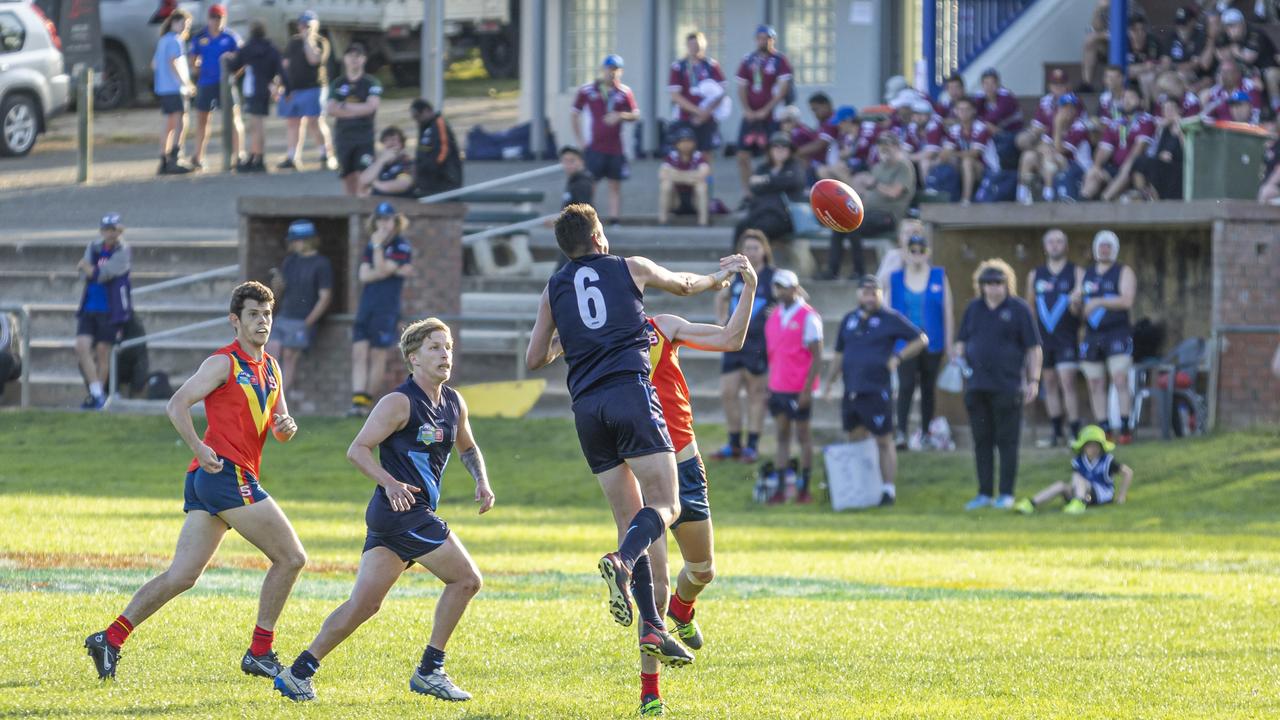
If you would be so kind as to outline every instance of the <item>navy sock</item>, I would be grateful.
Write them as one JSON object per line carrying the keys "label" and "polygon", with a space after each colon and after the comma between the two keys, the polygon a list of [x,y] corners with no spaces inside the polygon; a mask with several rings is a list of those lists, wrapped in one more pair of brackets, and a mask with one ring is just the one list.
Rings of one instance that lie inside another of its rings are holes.
{"label": "navy sock", "polygon": [[639,614],[644,621],[660,629],[665,629],[662,620],[657,608],[654,593],[652,570],[649,556],[647,552],[638,558],[632,570],[631,581],[631,589]]}
{"label": "navy sock", "polygon": [[1070,422],[1071,436],[1072,441],[1079,436],[1082,425],[1081,421],[1079,419]]}
{"label": "navy sock", "polygon": [[730,447],[736,449],[740,448],[742,444],[742,432],[730,432],[728,438]]}
{"label": "navy sock", "polygon": [[1110,424],[1108,420],[1100,420],[1097,424],[1105,433],[1109,433],[1111,431]]}
{"label": "navy sock", "polygon": [[626,568],[630,573],[638,560],[646,551],[650,544],[662,537],[666,530],[665,525],[657,511],[649,507],[644,507],[633,518],[618,551]]}
{"label": "navy sock", "polygon": [[443,670],[445,659],[445,652],[428,645],[424,651],[421,663],[418,669],[419,674],[425,676],[436,670]]}
{"label": "navy sock", "polygon": [[797,483],[799,492],[805,492],[809,489],[811,474],[811,468],[806,467],[801,470]]}
{"label": "navy sock", "polygon": [[1053,430],[1053,437],[1056,438],[1061,437],[1063,433],[1063,423],[1064,419],[1062,416],[1059,416],[1051,418],[1051,422]]}
{"label": "navy sock", "polygon": [[1121,416],[1121,433],[1127,433],[1131,430],[1130,420],[1130,416]]}
{"label": "navy sock", "polygon": [[754,450],[758,449],[758,446],[760,434],[752,432],[753,433],[748,433],[748,447]]}
{"label": "navy sock", "polygon": [[320,662],[308,651],[303,651],[295,660],[290,669],[291,674],[296,678],[301,679],[307,679],[313,676],[319,670]]}

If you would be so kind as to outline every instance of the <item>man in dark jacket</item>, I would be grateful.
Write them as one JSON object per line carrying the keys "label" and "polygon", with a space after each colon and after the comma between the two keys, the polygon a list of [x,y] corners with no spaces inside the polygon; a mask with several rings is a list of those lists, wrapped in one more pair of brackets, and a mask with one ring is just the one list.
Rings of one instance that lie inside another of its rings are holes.
{"label": "man in dark jacket", "polygon": [[76,265],[85,280],[85,285],[77,314],[78,319],[75,348],[80,368],[90,393],[81,408],[95,410],[104,407],[106,397],[104,387],[109,380],[109,363],[112,346],[121,340],[124,326],[132,314],[131,291],[129,276],[131,265],[131,250],[122,240],[123,227],[118,213],[109,213],[102,218],[100,225],[101,238],[89,244],[82,259]]}
{"label": "man in dark jacket", "polygon": [[437,112],[427,100],[418,98],[411,105],[411,115],[418,123],[418,143],[414,166],[417,196],[422,197],[459,188],[463,185],[463,169],[458,147],[452,128],[444,118],[441,112]]}
{"label": "man in dark jacket", "polygon": [[284,71],[280,52],[267,37],[265,25],[256,19],[251,25],[249,42],[233,57],[230,70],[240,74],[240,81],[246,111],[249,117],[249,153],[247,159],[237,167],[237,172],[265,172],[264,157],[265,135],[264,125],[265,119],[270,113],[273,93]]}

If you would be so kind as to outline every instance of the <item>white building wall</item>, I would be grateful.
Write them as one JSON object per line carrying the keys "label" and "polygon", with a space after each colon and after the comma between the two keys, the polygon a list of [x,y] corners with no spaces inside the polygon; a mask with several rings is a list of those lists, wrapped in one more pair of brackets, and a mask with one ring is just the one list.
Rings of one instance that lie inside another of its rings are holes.
{"label": "white building wall", "polygon": [[966,87],[976,92],[980,84],[981,74],[987,67],[995,67],[1000,73],[1003,84],[1018,95],[1042,95],[1045,91],[1044,64],[1048,62],[1059,63],[1077,63],[1081,62],[1083,38],[1097,0],[1043,0],[1033,5],[963,72]]}

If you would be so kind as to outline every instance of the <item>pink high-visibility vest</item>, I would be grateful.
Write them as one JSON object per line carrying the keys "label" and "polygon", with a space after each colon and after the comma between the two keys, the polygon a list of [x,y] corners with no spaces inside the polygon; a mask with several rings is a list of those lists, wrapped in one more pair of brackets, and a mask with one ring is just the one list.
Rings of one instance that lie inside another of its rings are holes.
{"label": "pink high-visibility vest", "polygon": [[[810,314],[816,312],[806,303],[799,301],[801,306],[783,323],[783,309],[779,304],[767,319],[765,330],[769,368],[768,388],[773,392],[798,393],[804,389],[804,383],[814,359],[804,340],[804,330]],[[815,377],[812,390],[818,390],[818,378]]]}

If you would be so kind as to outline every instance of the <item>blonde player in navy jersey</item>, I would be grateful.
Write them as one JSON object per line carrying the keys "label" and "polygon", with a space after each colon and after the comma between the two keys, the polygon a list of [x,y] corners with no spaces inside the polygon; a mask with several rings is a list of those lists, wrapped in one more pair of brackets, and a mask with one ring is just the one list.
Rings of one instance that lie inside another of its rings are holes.
{"label": "blonde player in navy jersey", "polygon": [[429,318],[411,324],[401,335],[400,348],[412,374],[405,382],[378,402],[347,452],[348,460],[377,485],[365,514],[368,531],[352,596],[328,616],[309,648],[275,678],[275,687],[282,695],[296,701],[315,699],[311,679],[323,658],[376,613],[384,597],[406,569],[418,562],[446,584],[436,606],[430,638],[421,661],[410,680],[410,690],[448,701],[468,701],[472,695],[458,687],[444,671],[445,646],[470,601],[481,587],[481,575],[463,544],[436,513],[443,472],[454,447],[476,483],[475,498],[482,515],[495,504],[482,457],[471,431],[466,404],[458,393],[444,384],[452,373],[453,347],[450,329],[439,319]]}

